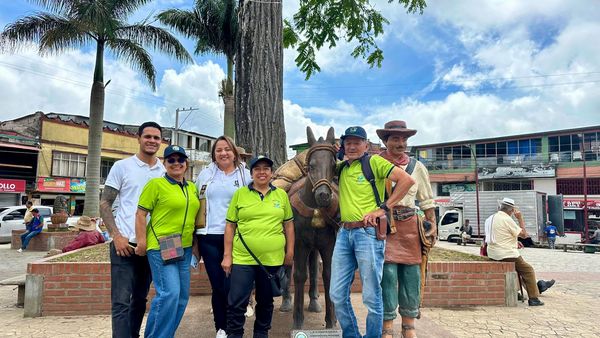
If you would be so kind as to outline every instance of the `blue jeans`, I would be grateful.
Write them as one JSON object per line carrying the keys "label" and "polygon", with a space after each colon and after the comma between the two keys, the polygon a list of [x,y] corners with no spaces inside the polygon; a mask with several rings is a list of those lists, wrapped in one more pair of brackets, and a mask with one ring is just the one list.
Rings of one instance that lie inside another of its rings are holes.
{"label": "blue jeans", "polygon": [[42,230],[41,228],[38,230],[33,231],[29,230],[27,231],[21,235],[21,240],[22,244],[21,245],[21,249],[25,250],[27,247],[31,239],[36,236],[43,231]]}
{"label": "blue jeans", "polygon": [[184,313],[189,299],[190,287],[190,264],[192,251],[190,247],[184,249],[184,259],[170,264],[164,264],[159,250],[148,250],[147,254],[155,290],[156,294],[152,301],[146,325],[145,333],[145,337],[158,338],[169,338],[174,337]]}
{"label": "blue jeans", "polygon": [[362,294],[363,304],[367,307],[368,313],[366,323],[366,333],[365,338],[381,337],[383,322],[383,305],[381,284],[383,272],[384,254],[385,241],[377,240],[375,229],[372,227],[349,229],[342,228],[339,230],[336,241],[332,261],[330,295],[331,299],[334,304],[337,318],[343,331],[343,337],[348,338],[364,337],[359,332],[356,317],[353,310],[350,298],[351,285],[354,279],[355,272],[358,267],[362,285]]}

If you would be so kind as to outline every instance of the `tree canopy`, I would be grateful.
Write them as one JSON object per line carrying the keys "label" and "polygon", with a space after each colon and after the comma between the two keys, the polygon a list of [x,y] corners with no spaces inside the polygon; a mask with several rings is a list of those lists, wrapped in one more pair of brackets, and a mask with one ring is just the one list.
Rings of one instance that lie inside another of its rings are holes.
{"label": "tree canopy", "polygon": [[[351,55],[356,58],[364,58],[371,67],[375,66],[380,67],[384,57],[383,52],[376,42],[375,38],[384,33],[383,27],[390,22],[371,4],[371,0],[300,0],[300,8],[291,21],[285,19],[283,38],[285,48],[292,47],[299,51],[295,61],[300,70],[306,74],[306,79],[310,78],[314,72],[319,72],[320,68],[316,61],[316,51],[324,47],[331,48],[335,47],[340,39],[356,43]],[[408,13],[422,12],[426,6],[425,0],[387,0],[388,3],[397,2],[405,7]]]}

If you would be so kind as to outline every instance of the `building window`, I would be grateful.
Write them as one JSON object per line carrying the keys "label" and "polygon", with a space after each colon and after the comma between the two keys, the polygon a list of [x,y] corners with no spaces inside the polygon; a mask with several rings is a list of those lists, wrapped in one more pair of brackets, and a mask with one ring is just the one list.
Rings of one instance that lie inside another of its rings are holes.
{"label": "building window", "polygon": [[[582,161],[584,155],[586,160],[591,161],[595,161],[600,160],[600,133],[594,132],[583,133],[583,139],[577,134],[554,136],[548,137],[550,162],[571,162]],[[584,149],[581,149],[582,142]]]}
{"label": "building window", "polygon": [[85,177],[86,173],[86,155],[77,154],[71,153],[57,152],[53,152],[52,172],[52,176],[75,177]]}
{"label": "building window", "polygon": [[505,180],[501,180],[497,181],[483,182],[483,191],[502,191],[525,190],[533,190],[533,185],[531,180],[513,180],[509,181]]}
{"label": "building window", "polygon": [[536,138],[534,139],[527,139],[495,142],[476,145],[476,151],[479,163],[483,165],[517,165],[533,163],[539,163],[543,161],[541,154],[541,138]]}
{"label": "building window", "polygon": [[104,184],[112,167],[117,160],[115,159],[111,159],[107,158],[101,160],[101,168],[100,172],[101,184]]}
{"label": "building window", "polygon": [[[570,195],[584,195],[583,182],[583,178],[579,179],[557,179],[556,184],[557,194]],[[600,194],[600,178],[587,178],[587,195],[596,195]]]}
{"label": "building window", "polygon": [[197,149],[201,151],[209,152],[210,150],[210,140],[204,139],[200,139],[199,137],[199,145]]}

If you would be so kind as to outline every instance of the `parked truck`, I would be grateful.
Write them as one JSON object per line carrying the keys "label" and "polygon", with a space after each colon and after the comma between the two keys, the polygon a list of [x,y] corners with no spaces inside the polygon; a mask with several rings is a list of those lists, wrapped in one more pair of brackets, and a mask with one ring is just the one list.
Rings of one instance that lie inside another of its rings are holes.
{"label": "parked truck", "polygon": [[440,207],[440,215],[438,225],[438,239],[451,241],[460,239],[461,229],[465,219],[469,220],[473,230],[473,236],[482,238],[485,234],[485,220],[491,215],[498,211],[501,200],[505,197],[512,198],[523,215],[527,231],[534,243],[539,243],[543,238],[545,222],[549,219],[561,232],[563,228],[562,196],[550,196],[541,192],[529,190],[519,191],[479,191],[479,223],[478,225],[476,192],[451,192],[449,203]]}

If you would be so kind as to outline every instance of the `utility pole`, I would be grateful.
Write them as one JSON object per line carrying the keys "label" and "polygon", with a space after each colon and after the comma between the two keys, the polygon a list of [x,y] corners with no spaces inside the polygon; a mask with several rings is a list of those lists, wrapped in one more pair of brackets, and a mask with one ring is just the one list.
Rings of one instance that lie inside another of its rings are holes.
{"label": "utility pole", "polygon": [[194,111],[199,110],[199,108],[195,108],[189,107],[191,108],[177,108],[176,111],[175,122],[175,126],[173,135],[171,139],[171,144],[178,144],[179,121],[179,113],[182,112],[190,112]]}

